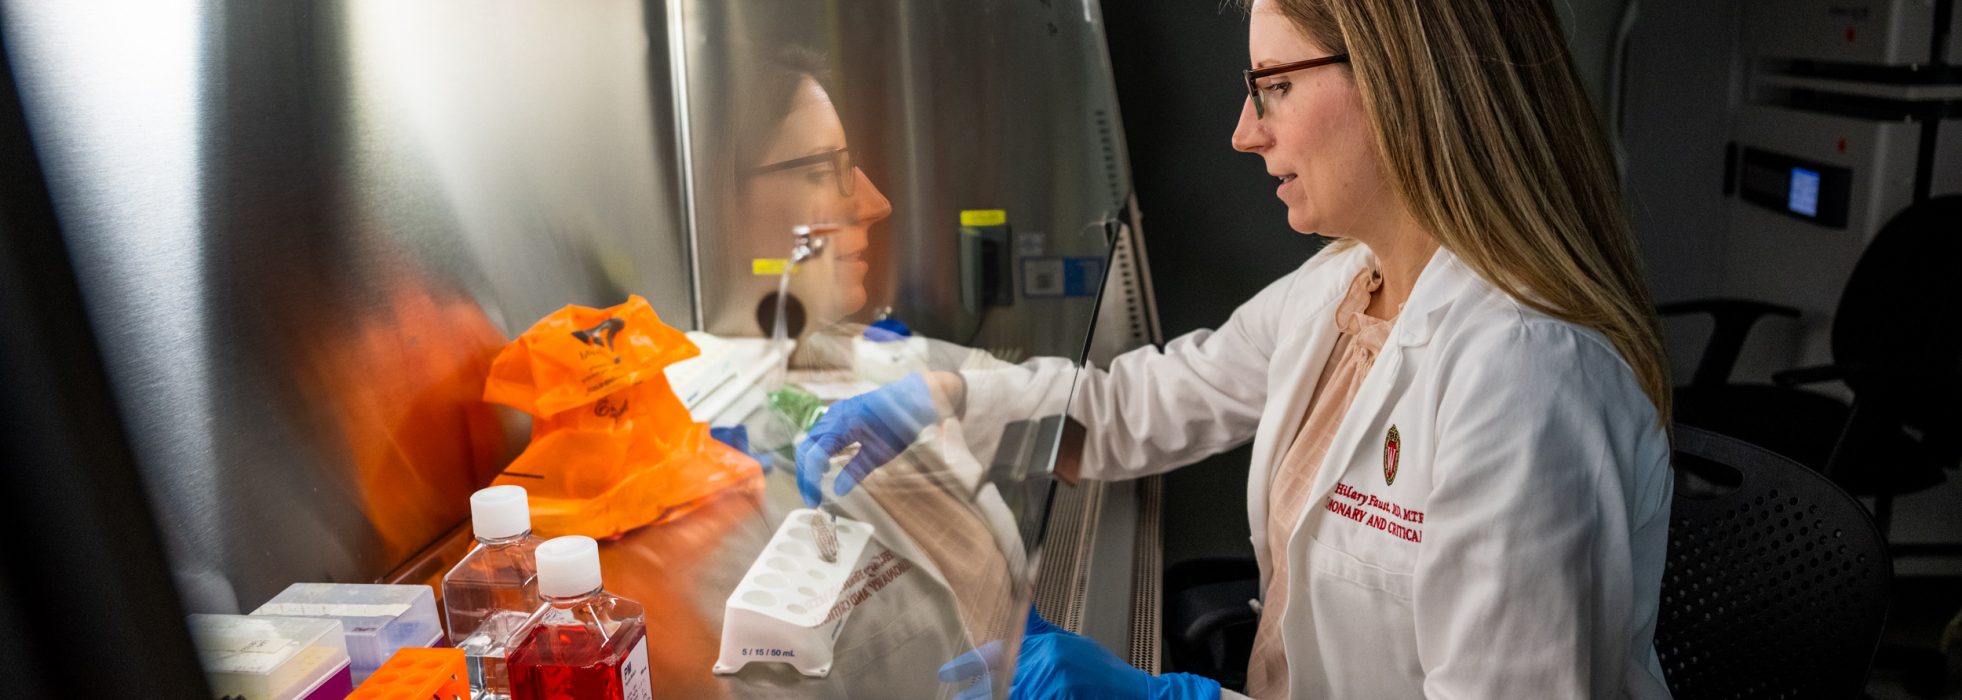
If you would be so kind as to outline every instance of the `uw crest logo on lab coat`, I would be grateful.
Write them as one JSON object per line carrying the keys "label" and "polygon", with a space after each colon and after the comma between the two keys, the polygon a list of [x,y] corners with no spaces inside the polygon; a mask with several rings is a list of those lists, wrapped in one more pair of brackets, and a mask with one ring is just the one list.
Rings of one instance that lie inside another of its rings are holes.
{"label": "uw crest logo on lab coat", "polygon": [[1393,484],[1398,472],[1400,451],[1400,434],[1393,424],[1388,431],[1383,450],[1383,463],[1384,477],[1387,485]]}

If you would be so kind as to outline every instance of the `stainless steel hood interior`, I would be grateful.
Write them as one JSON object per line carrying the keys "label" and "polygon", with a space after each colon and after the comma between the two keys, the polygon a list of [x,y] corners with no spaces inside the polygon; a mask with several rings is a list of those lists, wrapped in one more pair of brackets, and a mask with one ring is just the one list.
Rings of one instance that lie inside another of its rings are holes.
{"label": "stainless steel hood interior", "polygon": [[673,326],[751,334],[732,319],[757,303],[756,277],[726,273],[732,254],[697,154],[715,137],[729,58],[750,47],[796,44],[822,51],[838,77],[836,100],[865,173],[891,197],[894,213],[881,230],[869,308],[887,306],[926,335],[998,349],[1003,354],[1081,356],[1095,298],[1020,299],[985,316],[967,313],[959,303],[959,211],[1004,209],[1016,233],[1042,233],[1042,256],[1105,257],[1131,188],[1096,4],[1079,0],[328,0],[272,3],[235,0],[4,0],[7,50],[88,313],[187,607],[192,613],[248,611],[294,581],[374,581],[465,520],[465,499],[524,446],[525,424],[480,402],[482,369],[504,342],[562,305],[609,306],[638,293]]}

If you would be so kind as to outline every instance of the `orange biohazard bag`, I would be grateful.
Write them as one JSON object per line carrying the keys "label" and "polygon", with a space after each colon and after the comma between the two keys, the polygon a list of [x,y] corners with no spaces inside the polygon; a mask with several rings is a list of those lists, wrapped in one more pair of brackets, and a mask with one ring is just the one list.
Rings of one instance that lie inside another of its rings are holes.
{"label": "orange biohazard bag", "polygon": [[543,319],[502,350],[492,364],[483,399],[521,410],[533,416],[532,440],[527,448],[492,484],[514,484],[527,488],[534,530],[543,538],[578,534],[602,539],[685,514],[731,486],[761,487],[762,470],[752,458],[710,437],[707,424],[694,422],[662,373],[667,365],[699,354],[697,348],[680,332],[664,324],[644,299],[632,295],[626,303],[605,310],[569,306]]}

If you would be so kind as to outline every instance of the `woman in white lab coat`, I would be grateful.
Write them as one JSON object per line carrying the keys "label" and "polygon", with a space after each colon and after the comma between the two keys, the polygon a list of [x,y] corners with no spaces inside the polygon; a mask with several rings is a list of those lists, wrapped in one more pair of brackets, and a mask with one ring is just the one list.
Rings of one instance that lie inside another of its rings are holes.
{"label": "woman in white lab coat", "polygon": [[[1250,93],[1231,143],[1263,157],[1294,229],[1341,239],[1242,306],[1224,326],[1123,355],[1105,372],[1044,358],[1012,369],[928,375],[835,405],[802,449],[799,472],[821,473],[831,452],[855,442],[867,447],[837,481],[844,490],[909,440],[922,420],[962,414],[978,448],[986,445],[992,416],[1029,416],[1045,404],[1062,406],[1091,429],[1082,460],[1087,478],[1122,479],[1163,472],[1253,440],[1248,512],[1265,602],[1247,689],[1257,698],[1668,698],[1653,646],[1669,508],[1668,383],[1643,276],[1620,204],[1612,156],[1565,48],[1558,20],[1547,0],[1254,0],[1250,14]],[[1016,698],[1213,698],[1219,685],[1180,673],[1151,677],[1089,642],[1032,618],[1012,684]]]}

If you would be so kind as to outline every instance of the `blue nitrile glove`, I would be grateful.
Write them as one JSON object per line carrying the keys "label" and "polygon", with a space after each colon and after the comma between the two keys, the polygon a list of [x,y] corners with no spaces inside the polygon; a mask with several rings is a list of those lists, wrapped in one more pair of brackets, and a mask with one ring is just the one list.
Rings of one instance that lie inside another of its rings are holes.
{"label": "blue nitrile glove", "polygon": [[[938,671],[938,677],[944,683],[971,681],[970,685],[955,696],[952,700],[989,700],[993,681],[993,670],[999,667],[1001,640],[993,640],[944,664]],[[1025,622],[1024,640],[1039,634],[1068,633],[1046,622],[1032,606]]]}
{"label": "blue nitrile glove", "polygon": [[771,454],[751,452],[746,427],[739,425],[731,427],[710,427],[710,434],[712,438],[755,459],[766,475],[770,473],[772,465]]}
{"label": "blue nitrile glove", "polygon": [[832,456],[854,443],[860,444],[860,452],[845,465],[835,483],[836,495],[845,495],[871,472],[905,451],[925,428],[939,421],[939,417],[924,379],[920,374],[914,373],[874,391],[832,404],[808,432],[806,440],[798,447],[796,465],[800,491],[807,506],[815,508],[822,500],[820,479],[827,470]]}
{"label": "blue nitrile glove", "polygon": [[899,338],[910,337],[914,334],[907,325],[895,318],[886,318],[874,322],[867,327],[866,337],[876,340],[882,340],[882,338],[875,338],[872,334],[873,328]]}
{"label": "blue nitrile glove", "polygon": [[[1153,676],[1119,659],[1094,641],[1047,624],[1032,608],[1029,618],[1009,696],[1010,700],[1219,700],[1221,687],[1216,681],[1195,675],[1176,673]],[[942,682],[954,682],[980,674],[980,680],[958,694],[954,700],[982,700],[988,697],[991,671],[997,664],[1000,642],[990,642],[942,666],[939,675]]]}
{"label": "blue nitrile glove", "polygon": [[903,341],[907,337],[891,330],[874,326],[868,326],[861,335],[871,341],[881,343]]}
{"label": "blue nitrile glove", "polygon": [[990,700],[994,676],[993,671],[999,663],[1001,640],[991,641],[944,664],[938,671],[938,679],[944,683],[969,682],[968,686],[956,694],[951,700]]}
{"label": "blue nitrile glove", "polygon": [[1059,633],[1064,634],[1072,634],[1046,621],[1032,605],[1027,619],[1025,623],[1025,637],[1041,634]]}

